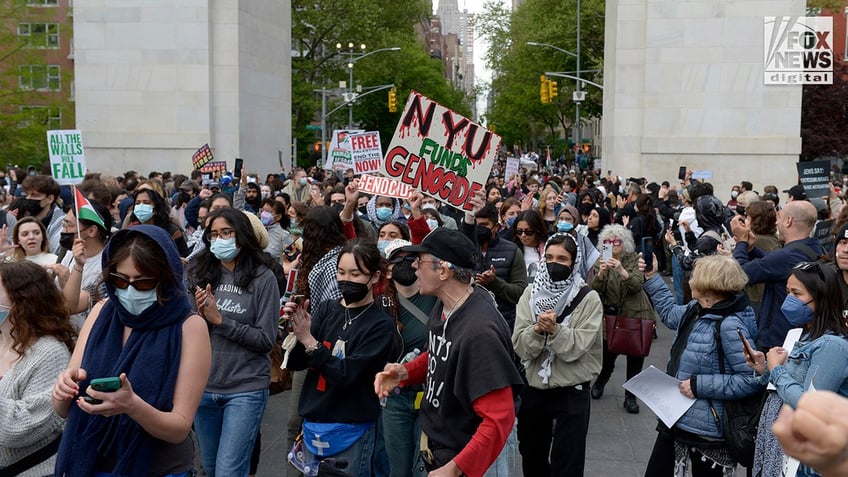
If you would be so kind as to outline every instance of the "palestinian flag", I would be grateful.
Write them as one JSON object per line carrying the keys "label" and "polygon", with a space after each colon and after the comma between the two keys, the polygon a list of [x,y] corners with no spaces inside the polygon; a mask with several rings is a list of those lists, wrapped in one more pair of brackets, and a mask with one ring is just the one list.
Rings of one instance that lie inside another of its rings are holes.
{"label": "palestinian flag", "polygon": [[76,193],[77,218],[87,220],[95,223],[105,230],[106,230],[106,226],[103,220],[82,193],[74,186],[75,195]]}

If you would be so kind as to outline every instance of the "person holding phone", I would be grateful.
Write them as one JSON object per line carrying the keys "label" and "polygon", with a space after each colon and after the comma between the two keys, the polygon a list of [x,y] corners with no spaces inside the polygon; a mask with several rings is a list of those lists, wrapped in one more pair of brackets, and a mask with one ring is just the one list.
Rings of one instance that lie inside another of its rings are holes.
{"label": "person holding phone", "polygon": [[[771,429],[784,403],[795,409],[802,394],[813,389],[832,391],[848,398],[848,325],[842,317],[842,303],[837,274],[832,268],[821,262],[802,262],[793,268],[787,280],[787,296],[781,309],[793,327],[803,328],[801,338],[790,352],[781,347],[772,347],[766,356],[763,352],[746,349],[746,361],[763,379],[776,387],[776,391],[770,391],[762,412],[757,436],[754,467],[754,476],[780,475],[783,462],[783,452]],[[797,475],[802,476],[819,475],[808,467],[802,466]]]}
{"label": "person holding phone", "polygon": [[[116,475],[137,476],[187,475],[194,468],[194,445],[189,435],[191,424],[206,383],[211,360],[209,335],[204,320],[192,310],[183,285],[183,266],[176,247],[166,231],[154,225],[139,225],[115,234],[102,253],[103,277],[106,299],[95,306],[83,326],[69,365],[59,376],[53,388],[52,402],[56,415],[68,418],[55,467],[55,476],[91,476],[99,472]],[[120,378],[120,388],[112,392],[95,391],[88,383],[92,378]],[[102,401],[99,405],[86,402],[82,395]]]}
{"label": "person holding phone", "polygon": [[[747,276],[735,260],[728,256],[714,255],[701,258],[695,262],[690,283],[693,300],[683,305],[676,305],[673,294],[655,270],[645,271],[644,261],[639,258],[639,269],[645,273],[644,289],[664,324],[675,331],[666,373],[680,381],[678,392],[696,401],[670,429],[659,421],[657,428],[658,434],[645,473],[646,477],[663,477],[679,473],[683,476],[690,466],[693,477],[734,475],[737,463],[725,447],[721,425],[725,401],[741,399],[761,392],[763,385],[746,366],[742,343],[736,330],[741,329],[745,337],[751,342],[756,335],[757,327],[755,317],[743,290],[747,282]],[[722,352],[726,365],[725,373],[720,373],[716,333],[720,333]]]}
{"label": "person holding phone", "polygon": [[[638,255],[635,251],[635,244],[631,232],[622,225],[614,224],[604,228],[598,237],[603,247],[609,247],[612,255],[607,259],[601,259],[594,266],[594,278],[592,286],[599,294],[604,307],[604,313],[609,315],[655,319],[651,304],[642,288],[644,277],[638,268]],[[609,351],[606,340],[603,341],[603,366],[591,389],[591,398],[600,399],[603,395],[605,386],[613,373],[618,355]],[[641,372],[645,358],[638,356],[627,356],[627,380]],[[635,395],[626,390],[623,406],[628,413],[635,414],[640,411]]]}

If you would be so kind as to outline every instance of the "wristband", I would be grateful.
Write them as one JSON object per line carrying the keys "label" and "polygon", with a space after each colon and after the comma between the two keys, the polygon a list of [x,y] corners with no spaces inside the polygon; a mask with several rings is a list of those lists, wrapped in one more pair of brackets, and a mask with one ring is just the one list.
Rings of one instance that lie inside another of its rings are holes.
{"label": "wristband", "polygon": [[74,266],[73,269],[73,271],[77,271],[78,272],[83,273],[83,268],[81,267]]}
{"label": "wristband", "polygon": [[310,347],[305,347],[305,351],[307,355],[307,356],[311,356],[314,352],[321,348],[321,343],[317,340],[314,345]]}

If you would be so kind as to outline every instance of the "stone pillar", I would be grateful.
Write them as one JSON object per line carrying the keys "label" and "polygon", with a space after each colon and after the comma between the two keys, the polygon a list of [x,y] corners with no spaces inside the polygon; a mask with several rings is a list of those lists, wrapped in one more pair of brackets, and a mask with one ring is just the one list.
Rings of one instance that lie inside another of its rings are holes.
{"label": "stone pillar", "polygon": [[801,86],[767,86],[763,84],[763,16],[804,15],[805,2],[797,0],[696,0],[690,1],[608,0],[606,6],[603,122],[603,168],[626,178],[634,176],[675,183],[679,166],[686,166],[691,170],[711,170],[716,194],[725,201],[729,199],[731,185],[748,179],[760,193],[764,185],[773,184],[782,189],[797,182],[796,164],[801,148],[800,128]]}

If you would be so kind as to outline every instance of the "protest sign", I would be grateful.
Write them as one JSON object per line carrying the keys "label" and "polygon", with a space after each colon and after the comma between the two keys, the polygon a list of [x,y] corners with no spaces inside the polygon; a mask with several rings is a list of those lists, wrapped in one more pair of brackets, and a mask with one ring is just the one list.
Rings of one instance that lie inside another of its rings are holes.
{"label": "protest sign", "polygon": [[204,165],[214,159],[212,152],[208,144],[206,144],[198,149],[192,156],[192,161],[194,169],[200,169]]}
{"label": "protest sign", "polygon": [[469,211],[472,207],[467,201],[475,192],[484,188],[502,139],[492,132],[413,90],[409,96],[385,157],[381,164],[381,172],[386,176],[401,182],[461,210]]}
{"label": "protest sign", "polygon": [[221,173],[225,173],[227,169],[227,164],[223,161],[211,161],[213,162],[208,162],[202,166],[200,168],[201,173],[211,173],[214,175],[215,172]]}
{"label": "protest sign", "polygon": [[382,159],[382,152],[379,132],[363,132],[365,133],[352,134],[348,137],[351,151],[351,155],[354,166],[354,172],[356,175],[380,171],[380,163]]}
{"label": "protest sign", "polygon": [[403,199],[411,197],[413,191],[410,186],[396,180],[382,177],[367,175],[363,175],[359,180],[359,191],[365,193],[389,197],[394,197]]}
{"label": "protest sign", "polygon": [[827,220],[822,220],[817,222],[814,228],[813,237],[819,240],[820,244],[824,250],[829,250],[834,240],[834,235],[833,237],[835,222],[834,218]]}
{"label": "protest sign", "polygon": [[47,132],[47,137],[50,161],[53,178],[61,185],[68,185],[79,184],[84,180],[86,168],[81,130],[52,130]]}
{"label": "protest sign", "polygon": [[350,135],[366,132],[363,130],[356,129],[354,130],[334,130],[332,136],[330,145],[326,161],[324,165],[324,169],[336,169],[345,170],[354,168],[351,156]]}
{"label": "protest sign", "polygon": [[519,165],[519,159],[516,157],[507,157],[504,178],[508,182],[514,175],[518,173]]}
{"label": "protest sign", "polygon": [[691,178],[697,180],[712,180],[713,176],[713,172],[710,170],[693,170]]}
{"label": "protest sign", "polygon": [[826,160],[822,161],[818,161],[800,162],[796,164],[799,177],[799,183],[803,186],[808,198],[819,198],[828,196],[830,191],[830,161]]}

